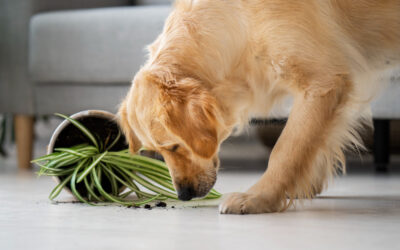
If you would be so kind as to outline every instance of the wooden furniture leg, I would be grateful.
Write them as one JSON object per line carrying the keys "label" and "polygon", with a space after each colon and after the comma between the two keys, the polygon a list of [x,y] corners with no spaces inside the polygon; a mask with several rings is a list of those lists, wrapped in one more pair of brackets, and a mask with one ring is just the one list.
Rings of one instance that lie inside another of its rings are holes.
{"label": "wooden furniture leg", "polygon": [[26,170],[31,168],[31,164],[30,162],[32,159],[33,146],[34,126],[34,117],[29,115],[15,115],[15,134],[16,138],[17,154],[18,168],[21,170]]}

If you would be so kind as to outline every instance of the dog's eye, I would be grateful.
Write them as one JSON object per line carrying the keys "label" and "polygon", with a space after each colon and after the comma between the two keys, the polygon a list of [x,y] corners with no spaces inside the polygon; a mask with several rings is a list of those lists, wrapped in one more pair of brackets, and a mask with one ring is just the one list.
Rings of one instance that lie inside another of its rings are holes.
{"label": "dog's eye", "polygon": [[179,147],[179,146],[180,145],[176,144],[174,145],[168,149],[168,150],[172,152],[176,152]]}

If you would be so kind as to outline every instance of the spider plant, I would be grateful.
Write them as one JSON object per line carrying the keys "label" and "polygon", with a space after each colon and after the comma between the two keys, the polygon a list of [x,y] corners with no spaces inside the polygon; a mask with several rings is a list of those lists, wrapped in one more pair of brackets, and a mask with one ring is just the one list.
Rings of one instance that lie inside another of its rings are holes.
{"label": "spider plant", "polygon": [[[140,155],[134,155],[129,153],[127,149],[120,151],[112,151],[113,146],[117,143],[122,135],[119,130],[117,137],[111,141],[109,136],[103,140],[98,135],[94,134],[79,121],[67,116],[60,114],[55,114],[66,119],[90,140],[90,144],[81,144],[66,148],[60,147],[54,149],[52,153],[38,158],[31,161],[41,167],[37,175],[55,176],[60,180],[58,185],[51,192],[48,199],[52,200],[58,196],[63,188],[69,188],[73,195],[80,201],[92,205],[98,205],[99,202],[113,202],[127,206],[138,206],[146,204],[154,200],[178,199],[167,166],[163,161]],[[218,198],[222,195],[213,189],[204,199],[213,199]],[[137,195],[134,199],[129,195],[133,193]]]}

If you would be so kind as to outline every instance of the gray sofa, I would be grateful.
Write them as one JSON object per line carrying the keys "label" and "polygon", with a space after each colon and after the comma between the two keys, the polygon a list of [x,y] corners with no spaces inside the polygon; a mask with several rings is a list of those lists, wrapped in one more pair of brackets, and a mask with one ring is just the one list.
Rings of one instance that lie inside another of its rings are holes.
{"label": "gray sofa", "polygon": [[[115,112],[118,104],[126,92],[135,73],[145,60],[145,46],[157,37],[162,28],[163,23],[170,10],[171,0],[42,0],[0,0],[0,73],[0,112],[15,113],[19,164],[21,168],[29,167],[32,145],[33,116],[39,114],[51,114],[55,112],[70,114],[87,109],[102,109]],[[375,155],[378,162],[385,163],[388,159],[387,149],[389,119],[400,119],[400,101],[398,97],[400,90],[400,79],[394,76],[388,89],[372,105],[374,117],[376,118],[376,140],[379,144]]]}
{"label": "gray sofa", "polygon": [[29,65],[34,88],[35,111],[39,114],[50,114],[56,112],[70,114],[86,109],[102,109],[114,112],[118,104],[126,92],[131,80],[145,60],[145,45],[149,44],[161,31],[165,19],[170,9],[168,5],[160,5],[156,6],[139,6],[108,8],[101,8],[85,10],[50,12],[36,15],[31,19],[30,34],[30,56]]}
{"label": "gray sofa", "polygon": [[145,60],[145,46],[157,37],[170,10],[171,0],[71,0],[66,1],[56,0],[0,0],[0,113],[12,113],[15,118],[18,163],[20,168],[29,168],[32,150],[34,115],[58,112],[70,114],[86,109],[102,109],[115,112],[118,104],[128,89],[134,74]]}

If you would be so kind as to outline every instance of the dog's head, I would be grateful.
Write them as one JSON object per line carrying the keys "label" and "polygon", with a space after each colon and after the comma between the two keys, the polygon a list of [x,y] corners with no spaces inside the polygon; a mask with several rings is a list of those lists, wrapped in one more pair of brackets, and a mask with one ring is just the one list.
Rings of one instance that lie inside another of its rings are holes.
{"label": "dog's head", "polygon": [[178,79],[167,72],[141,70],[135,77],[131,90],[121,106],[119,111],[120,123],[130,145],[130,150],[135,154],[142,144],[146,149],[154,150],[161,153],[166,162],[173,180],[174,185],[181,200],[189,200],[195,197],[205,196],[213,186],[216,180],[216,176],[219,166],[218,152],[221,141],[227,136],[220,120],[220,109],[216,100],[200,81],[190,77],[182,77]]}

